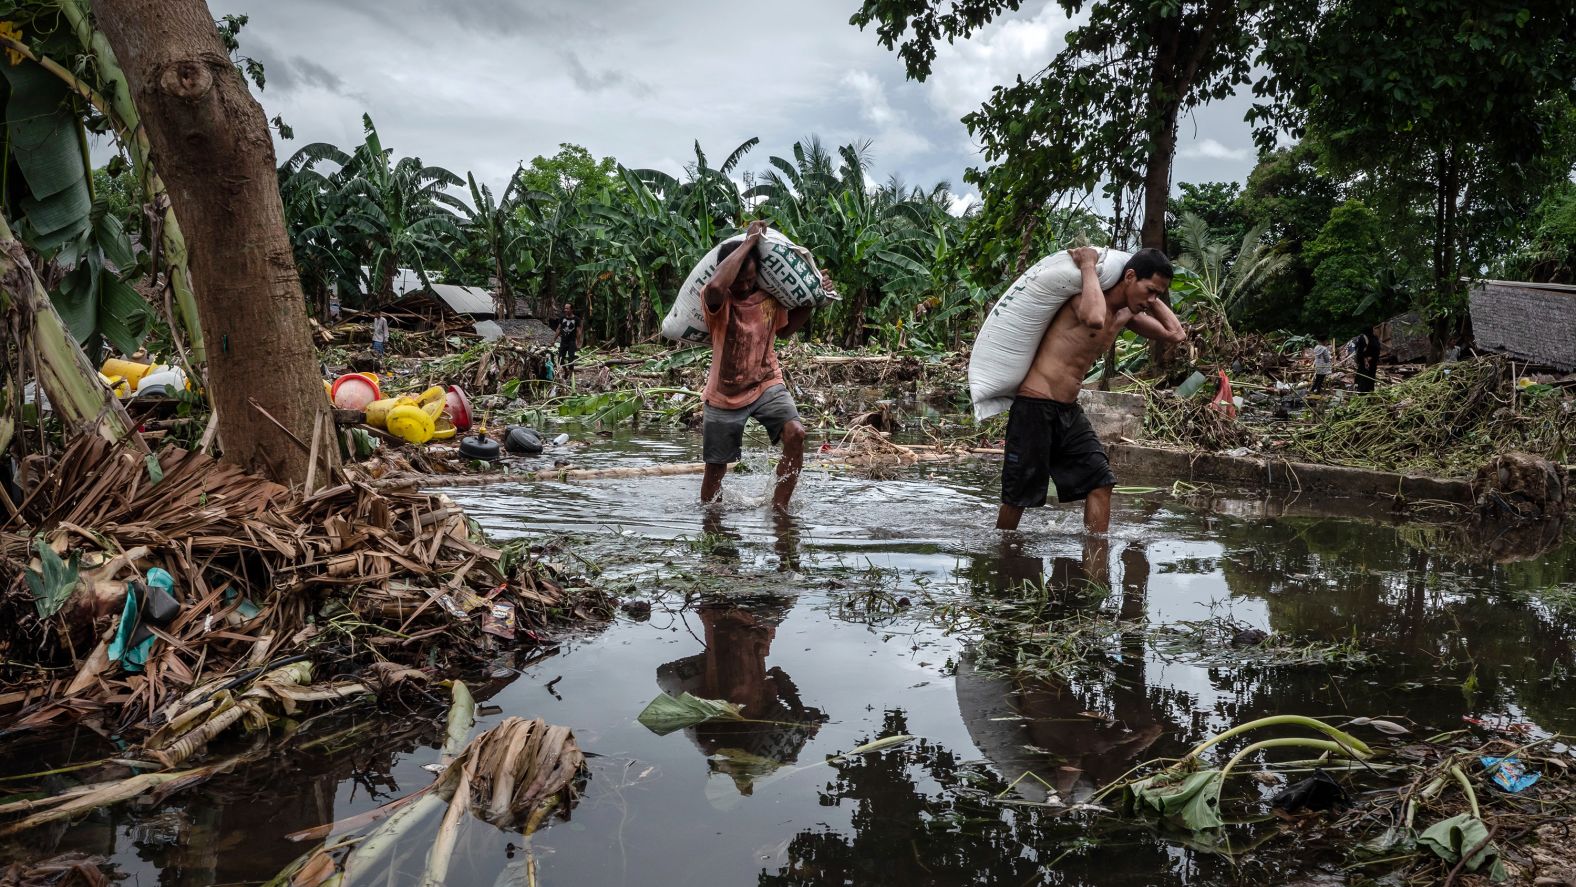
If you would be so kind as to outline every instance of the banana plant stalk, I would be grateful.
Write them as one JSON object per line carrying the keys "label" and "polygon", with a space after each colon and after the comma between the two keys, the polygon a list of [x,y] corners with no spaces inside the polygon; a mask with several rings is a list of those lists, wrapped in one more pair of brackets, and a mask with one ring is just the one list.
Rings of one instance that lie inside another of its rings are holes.
{"label": "banana plant stalk", "polygon": [[206,361],[204,340],[190,274],[187,248],[175,212],[162,181],[149,162],[149,144],[127,80],[106,37],[92,25],[85,0],[56,0],[58,7],[84,48],[94,56],[103,85],[102,92],[110,108],[104,110],[127,147],[148,205],[161,214],[160,241],[168,276],[182,325],[186,330],[190,360],[198,374]]}
{"label": "banana plant stalk", "polygon": [[[112,442],[123,442],[141,454],[148,452],[141,438],[134,433],[135,426],[110,389],[101,382],[96,371],[63,322],[4,217],[0,215],[0,310],[23,334],[17,346],[30,351],[38,367],[40,401],[45,394],[67,428],[67,438],[83,431],[96,432]],[[14,397],[16,387],[12,386],[7,399]],[[19,411],[9,410],[9,416]]]}

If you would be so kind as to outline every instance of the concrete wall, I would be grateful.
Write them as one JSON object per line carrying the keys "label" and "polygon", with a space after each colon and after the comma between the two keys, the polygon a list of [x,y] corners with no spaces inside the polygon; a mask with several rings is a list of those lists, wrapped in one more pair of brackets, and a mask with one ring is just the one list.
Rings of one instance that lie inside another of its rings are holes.
{"label": "concrete wall", "polygon": [[1093,427],[1100,439],[1107,444],[1119,442],[1123,438],[1138,439],[1141,435],[1145,412],[1145,400],[1143,395],[1084,389],[1079,392],[1078,402],[1088,416]]}
{"label": "concrete wall", "polygon": [[1566,371],[1576,370],[1576,291],[1547,288],[1538,285],[1491,281],[1474,288],[1470,296],[1471,316],[1474,336],[1477,348],[1502,352],[1516,358]]}

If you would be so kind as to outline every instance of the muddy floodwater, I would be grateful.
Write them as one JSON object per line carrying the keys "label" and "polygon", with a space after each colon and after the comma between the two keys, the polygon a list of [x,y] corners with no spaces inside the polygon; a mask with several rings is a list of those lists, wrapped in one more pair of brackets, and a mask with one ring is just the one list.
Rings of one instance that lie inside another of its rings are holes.
{"label": "muddy floodwater", "polygon": [[[1529,561],[1498,565],[1475,556],[1471,542],[1453,528],[1401,522],[1350,503],[1262,501],[1248,490],[1178,498],[1168,478],[1121,478],[1153,489],[1118,495],[1110,539],[1088,544],[1071,508],[1029,513],[1019,539],[992,530],[1000,467],[986,462],[906,469],[880,481],[817,468],[806,475],[790,518],[769,514],[764,473],[729,476],[727,506],[708,514],[696,504],[698,476],[467,487],[450,492],[492,535],[571,542],[558,559],[652,609],[561,643],[552,654],[502,660],[476,689],[482,729],[513,714],[573,727],[591,770],[573,814],[524,842],[501,832],[462,848],[450,884],[518,883],[520,857],[532,853],[541,885],[943,884],[1264,884],[1341,876],[1342,856],[1330,848],[1280,835],[1235,862],[1153,828],[1075,805],[1143,760],[1179,755],[1202,736],[1266,714],[1408,718],[1423,734],[1463,728],[1463,718],[1523,726],[1530,736],[1576,732],[1576,546],[1567,543]],[[373,808],[431,782],[442,706],[414,715],[361,707],[298,724],[294,735],[235,740],[223,752],[253,751],[246,764],[185,794],[127,804],[5,844],[6,852],[38,857],[72,849],[107,857],[131,885],[203,885],[265,882],[307,848],[284,835]],[[977,662],[978,630],[961,615],[982,602],[1026,595],[1028,588],[1059,606],[1117,613],[1128,626],[1094,668],[1075,677],[1006,676]],[[1223,618],[1340,655],[1327,663],[1273,664],[1190,654],[1188,627]],[[685,432],[592,436],[576,464],[615,466],[698,459],[699,438]],[[658,736],[635,719],[655,695],[684,693],[739,702],[757,723],[703,724]],[[113,741],[84,731],[7,744],[0,775],[28,773],[116,753]],[[863,744],[898,734],[916,738],[869,754],[838,757]],[[48,779],[69,788],[70,772]]]}

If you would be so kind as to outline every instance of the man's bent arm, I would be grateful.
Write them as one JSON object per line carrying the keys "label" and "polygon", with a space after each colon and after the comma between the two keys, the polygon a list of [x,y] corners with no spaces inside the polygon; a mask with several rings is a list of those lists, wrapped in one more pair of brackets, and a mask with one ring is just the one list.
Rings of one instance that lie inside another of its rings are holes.
{"label": "man's bent arm", "polygon": [[783,339],[789,338],[800,330],[808,320],[813,310],[812,306],[804,306],[789,310],[786,324],[777,332],[777,337]]}
{"label": "man's bent arm", "polygon": [[747,259],[754,255],[756,247],[761,239],[761,234],[753,233],[718,266],[712,278],[704,287],[701,295],[707,307],[712,310],[720,308],[724,302],[740,270]]}
{"label": "man's bent arm", "polygon": [[[1073,307],[1076,319],[1089,329],[1099,329],[1105,326],[1107,318],[1107,309],[1105,297],[1098,274],[1095,251],[1087,246],[1077,251],[1070,251],[1080,268],[1082,279],[1082,288]],[[1089,256],[1081,259],[1079,252],[1087,252]]]}
{"label": "man's bent arm", "polygon": [[1181,323],[1167,304],[1157,298],[1152,300],[1146,313],[1136,315],[1128,322],[1128,327],[1141,336],[1148,339],[1173,343],[1186,342],[1187,334]]}

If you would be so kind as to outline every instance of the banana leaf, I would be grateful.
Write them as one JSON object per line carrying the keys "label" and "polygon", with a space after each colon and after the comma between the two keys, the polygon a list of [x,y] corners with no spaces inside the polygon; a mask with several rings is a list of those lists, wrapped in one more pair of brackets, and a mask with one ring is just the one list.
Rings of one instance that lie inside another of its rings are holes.
{"label": "banana leaf", "polygon": [[25,61],[16,65],[0,65],[10,88],[5,107],[5,121],[11,158],[17,162],[28,190],[17,205],[30,245],[46,251],[80,235],[88,226],[92,201],[79,118],[66,84],[33,62]]}
{"label": "banana leaf", "polygon": [[685,691],[677,698],[661,692],[636,718],[640,723],[659,736],[712,720],[744,720],[740,706],[726,701],[699,698]]}
{"label": "banana leaf", "polygon": [[1164,773],[1133,782],[1127,788],[1129,795],[1129,808],[1133,813],[1154,812],[1166,818],[1177,820],[1186,828],[1195,831],[1219,828],[1225,824],[1219,814],[1222,773],[1214,768],[1190,773],[1177,780]]}
{"label": "banana leaf", "polygon": [[1491,880],[1496,883],[1504,881],[1508,876],[1501,862],[1498,848],[1493,842],[1487,842],[1488,828],[1480,819],[1467,812],[1438,822],[1424,831],[1418,838],[1419,845],[1432,851],[1449,865],[1459,862],[1464,854],[1472,852],[1464,867],[1468,872],[1488,871]]}

